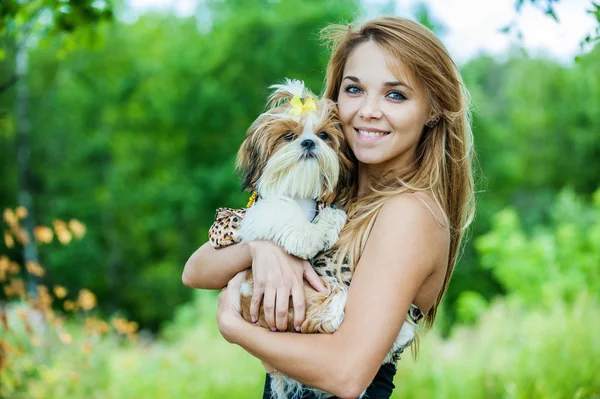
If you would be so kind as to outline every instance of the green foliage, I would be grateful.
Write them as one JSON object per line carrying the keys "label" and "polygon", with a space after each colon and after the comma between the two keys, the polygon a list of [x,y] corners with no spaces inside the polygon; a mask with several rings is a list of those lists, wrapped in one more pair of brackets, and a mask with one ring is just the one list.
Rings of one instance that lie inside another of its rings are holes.
{"label": "green foliage", "polygon": [[[31,0],[27,1],[11,0],[3,0],[0,4],[0,33],[1,39],[0,62],[9,54],[12,58],[19,48],[29,48],[34,47],[40,42],[46,44],[53,39],[59,39],[62,44],[56,53],[60,58],[64,58],[68,52],[72,51],[79,45],[94,46],[97,41],[97,36],[94,28],[103,22],[111,21],[113,17],[113,0],[98,1],[92,0]],[[0,93],[5,90],[6,82],[1,82]],[[78,39],[71,34],[75,31],[79,32]]]}
{"label": "green foliage", "polygon": [[[71,344],[65,345],[55,341],[45,343],[45,348],[39,348],[37,352],[28,352],[19,359],[18,367],[29,367],[35,370],[35,376],[26,380],[26,384],[20,392],[8,391],[10,397],[16,399],[39,399],[130,398],[243,398],[260,396],[264,380],[261,363],[247,354],[240,348],[229,344],[220,336],[216,324],[216,296],[202,291],[195,302],[187,306],[195,320],[193,325],[186,323],[170,325],[177,337],[175,341],[157,342],[143,336],[133,342],[124,342],[115,334],[109,334],[87,341],[90,353],[83,353],[80,337],[88,336],[81,327],[83,320],[74,320],[68,327],[73,339]],[[39,361],[43,352],[43,361]]]}
{"label": "green foliage", "polygon": [[596,200],[594,206],[589,207],[582,204],[581,200],[575,196],[571,190],[563,190],[552,207],[550,214],[552,221],[550,225],[537,227],[529,235],[522,227],[517,214],[513,209],[508,208],[497,214],[493,221],[493,227],[491,231],[477,239],[476,246],[480,253],[483,267],[489,268],[502,284],[508,293],[508,298],[515,298],[530,306],[542,306],[554,303],[558,299],[571,305],[580,292],[594,293],[600,300],[600,271],[598,267],[600,263],[600,190],[595,193]]}
{"label": "green foliage", "polygon": [[[188,300],[192,291],[180,284],[184,262],[204,240],[218,206],[243,206],[248,196],[240,192],[240,183],[234,172],[234,158],[247,128],[264,108],[270,85],[281,82],[285,77],[302,78],[316,93],[321,90],[328,54],[318,41],[319,30],[327,24],[351,19],[357,8],[356,2],[287,0],[278,2],[208,2],[213,24],[199,29],[196,20],[165,15],[144,15],[132,24],[118,23],[96,29],[105,46],[94,51],[77,47],[63,60],[56,59],[56,47],[39,48],[31,53],[30,83],[32,193],[37,217],[42,224],[57,218],[76,217],[88,225],[88,239],[65,248],[57,244],[44,254],[48,284],[59,280],[68,288],[86,286],[96,293],[105,312],[122,309],[128,316],[153,329],[172,315],[176,306]],[[9,180],[0,183],[3,194],[0,205],[14,205],[17,182]],[[6,134],[1,143],[7,154],[14,154],[15,136]],[[0,161],[10,177],[17,172],[11,155]]]}
{"label": "green foliage", "polygon": [[596,111],[600,105],[600,80],[597,73],[600,62],[600,47],[592,52],[582,56],[579,63],[568,67],[543,59],[533,59],[520,55],[513,55],[503,61],[484,56],[474,59],[462,67],[466,85],[472,94],[473,130],[477,155],[481,170],[477,179],[477,215],[470,234],[473,238],[467,245],[464,257],[456,268],[447,296],[451,308],[457,310],[459,294],[464,291],[476,291],[488,300],[505,291],[491,270],[481,267],[481,262],[473,244],[479,236],[490,230],[494,215],[510,205],[517,213],[526,231],[532,226],[551,223],[550,208],[557,194],[565,186],[572,187],[574,191],[587,197],[598,187],[597,175],[600,170],[600,141],[597,133],[599,128]]}
{"label": "green foliage", "polygon": [[[442,339],[436,328],[422,338],[417,361],[407,353],[400,362],[395,381],[394,399],[407,398],[493,398],[546,399],[571,397],[596,399],[600,394],[600,383],[597,378],[597,371],[600,367],[600,341],[596,338],[600,326],[600,305],[596,299],[583,295],[567,305],[558,299],[546,309],[531,310],[518,303],[498,301],[473,326],[456,328],[448,339]],[[214,314],[216,310],[216,296],[201,291],[194,302],[185,307],[195,322],[191,324],[188,317],[181,317],[167,328],[172,339],[151,342],[141,337],[136,343],[123,345],[113,334],[94,342],[94,351],[86,357],[82,356],[80,347],[76,345],[58,345],[49,351],[50,359],[37,367],[38,378],[29,380],[26,398],[61,399],[65,397],[80,399],[92,397],[121,399],[136,397],[154,399],[175,397],[222,398],[239,398],[260,397],[265,374],[258,361],[238,347],[229,344],[219,335]],[[70,329],[75,338],[78,334],[76,330]]]}
{"label": "green foliage", "polygon": [[400,362],[395,383],[394,399],[407,398],[467,398],[513,398],[526,399],[545,398],[598,398],[600,394],[600,382],[596,376],[600,365],[600,341],[596,338],[600,327],[600,306],[596,298],[582,295],[568,305],[558,299],[545,309],[532,310],[518,303],[499,301],[493,304],[481,319],[473,326],[456,328],[448,339],[442,340],[436,332],[429,333],[422,341],[416,363],[411,362],[408,357]]}
{"label": "green foliage", "polygon": [[40,25],[44,34],[55,34],[61,32],[72,32],[80,26],[97,23],[103,20],[109,20],[113,17],[111,1],[107,0],[102,1],[86,0],[32,0],[28,1],[12,0],[4,0],[0,5],[0,34],[17,35],[24,25],[35,24]]}

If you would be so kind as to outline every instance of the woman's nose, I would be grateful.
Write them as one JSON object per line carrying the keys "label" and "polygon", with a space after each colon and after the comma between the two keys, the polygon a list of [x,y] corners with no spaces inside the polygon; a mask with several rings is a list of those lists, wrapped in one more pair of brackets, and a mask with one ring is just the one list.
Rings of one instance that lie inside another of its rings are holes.
{"label": "woman's nose", "polygon": [[380,108],[380,104],[378,103],[377,99],[370,99],[366,97],[360,107],[359,112],[359,116],[365,119],[378,119],[382,117],[382,113]]}

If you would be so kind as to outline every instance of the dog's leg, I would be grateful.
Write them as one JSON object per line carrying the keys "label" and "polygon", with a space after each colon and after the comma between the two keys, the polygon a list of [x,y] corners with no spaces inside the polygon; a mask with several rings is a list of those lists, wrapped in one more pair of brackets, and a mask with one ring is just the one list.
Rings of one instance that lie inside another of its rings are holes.
{"label": "dog's leg", "polygon": [[242,241],[263,240],[274,240],[281,230],[295,229],[304,222],[306,222],[306,218],[303,212],[297,204],[292,200],[286,197],[276,197],[278,198],[264,199],[259,201],[247,210],[244,218],[240,223],[238,234]]}
{"label": "dog's leg", "polygon": [[338,235],[346,220],[346,215],[342,210],[326,207],[317,216],[314,223],[309,222],[300,208],[294,201],[286,197],[280,197],[271,199],[265,199],[258,202],[252,207],[248,209],[246,215],[240,225],[239,235],[242,241],[261,240],[272,240],[282,247],[289,253],[304,259],[309,259],[313,257],[319,252],[330,248],[337,240]]}
{"label": "dog's leg", "polygon": [[337,240],[341,230],[346,221],[346,215],[343,210],[326,207],[317,216],[313,222],[310,222],[305,219],[294,229],[290,229],[286,231],[282,230],[276,242],[285,248],[287,252],[304,259],[309,259],[314,257],[317,253],[331,248]]}
{"label": "dog's leg", "polygon": [[344,286],[337,284],[329,285],[330,289],[330,293],[317,292],[305,286],[306,310],[306,316],[301,328],[301,333],[333,333],[339,329],[344,319],[345,313],[344,311],[347,300],[347,291]]}
{"label": "dog's leg", "polygon": [[318,231],[323,240],[324,247],[320,250],[328,250],[336,243],[340,232],[346,222],[347,217],[345,212],[341,209],[330,207],[325,207],[316,217],[313,224]]}

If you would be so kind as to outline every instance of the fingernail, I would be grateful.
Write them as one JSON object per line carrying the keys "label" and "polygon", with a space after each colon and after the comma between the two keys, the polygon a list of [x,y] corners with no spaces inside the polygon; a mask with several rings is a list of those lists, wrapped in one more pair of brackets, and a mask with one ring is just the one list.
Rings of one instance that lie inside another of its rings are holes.
{"label": "fingernail", "polygon": [[277,330],[274,326],[273,328],[272,326],[271,331],[276,332]]}
{"label": "fingernail", "polygon": [[257,321],[257,320],[253,315],[252,319],[252,323],[256,323]]}
{"label": "fingernail", "polygon": [[295,326],[295,330],[298,332],[300,332],[300,326]]}

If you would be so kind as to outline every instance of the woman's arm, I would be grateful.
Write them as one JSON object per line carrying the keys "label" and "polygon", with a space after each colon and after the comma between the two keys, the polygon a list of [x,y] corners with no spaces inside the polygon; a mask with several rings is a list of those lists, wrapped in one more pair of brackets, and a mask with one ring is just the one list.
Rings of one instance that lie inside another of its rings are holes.
{"label": "woman's arm", "polygon": [[339,330],[333,334],[315,334],[273,333],[244,322],[230,308],[230,300],[226,294],[221,294],[218,316],[220,330],[228,341],[238,344],[255,356],[287,375],[307,385],[321,389],[343,398],[356,397],[370,384],[403,324],[410,305],[426,279],[436,270],[446,267],[449,237],[447,228],[439,227],[429,212],[415,196],[401,195],[389,201],[383,207],[374,225],[352,281],[345,310],[345,319]]}
{"label": "woman's arm", "polygon": [[249,243],[240,243],[216,250],[208,241],[194,252],[186,263],[182,276],[182,281],[184,285],[194,288],[207,289],[222,289],[238,272],[250,268],[252,264],[251,252]]}
{"label": "woman's arm", "polygon": [[208,289],[221,289],[239,272],[252,267],[254,286],[250,310],[253,320],[258,320],[261,301],[263,305],[266,323],[274,330],[286,330],[288,325],[288,310],[291,296],[294,313],[294,325],[299,329],[305,319],[305,302],[303,286],[305,278],[318,292],[326,289],[321,279],[307,261],[285,254],[282,249],[272,242],[268,241],[252,241],[247,243],[240,243],[216,250],[210,243],[206,243],[197,250],[186,263],[182,277],[184,285],[195,288]]}

